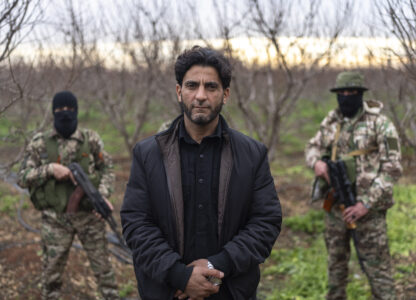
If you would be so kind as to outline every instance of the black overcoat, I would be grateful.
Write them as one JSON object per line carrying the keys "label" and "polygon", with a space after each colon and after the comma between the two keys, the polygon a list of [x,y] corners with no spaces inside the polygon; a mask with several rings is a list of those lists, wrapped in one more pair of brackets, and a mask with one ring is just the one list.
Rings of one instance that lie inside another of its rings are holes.
{"label": "black overcoat", "polygon": [[[137,143],[133,151],[133,159],[130,176],[120,214],[123,228],[123,233],[128,245],[132,249],[134,266],[140,295],[143,300],[153,300],[173,299],[175,290],[166,283],[168,269],[183,255],[184,231],[182,192],[179,148],[177,136],[178,124],[184,117],[178,117],[167,130]],[[258,141],[228,127],[224,119],[220,117],[222,124],[224,138],[221,155],[220,176],[218,202],[218,229],[219,245],[226,251],[232,262],[232,273],[222,281],[228,287],[235,300],[250,299],[255,295],[260,278],[259,264],[267,258],[280,232],[282,220],[281,208],[269,166],[266,147]]]}

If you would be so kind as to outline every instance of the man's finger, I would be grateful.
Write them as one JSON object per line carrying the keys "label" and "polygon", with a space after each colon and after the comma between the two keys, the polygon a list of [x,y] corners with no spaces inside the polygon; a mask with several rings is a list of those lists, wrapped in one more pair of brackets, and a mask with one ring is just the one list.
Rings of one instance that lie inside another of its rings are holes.
{"label": "man's finger", "polygon": [[206,276],[214,276],[214,277],[222,279],[224,277],[224,273],[218,270],[214,269],[208,269],[208,268],[204,270],[203,275]]}
{"label": "man's finger", "polygon": [[176,297],[181,300],[184,299],[188,298],[187,294],[183,293],[180,295]]}
{"label": "man's finger", "polygon": [[343,211],[343,215],[345,216],[348,216],[354,214],[354,207],[350,206],[352,207],[348,207]]}

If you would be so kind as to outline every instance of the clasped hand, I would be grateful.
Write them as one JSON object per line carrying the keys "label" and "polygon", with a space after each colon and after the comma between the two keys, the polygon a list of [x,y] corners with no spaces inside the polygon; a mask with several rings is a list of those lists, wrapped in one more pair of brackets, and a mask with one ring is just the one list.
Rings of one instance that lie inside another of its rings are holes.
{"label": "clasped hand", "polygon": [[193,266],[193,270],[190,278],[187,284],[184,292],[179,290],[175,293],[175,297],[179,299],[185,299],[189,297],[189,300],[202,300],[207,297],[213,294],[218,293],[220,287],[213,284],[207,280],[207,277],[212,276],[222,279],[224,276],[223,272],[215,269],[209,269],[207,265],[208,260],[204,259],[198,259],[187,266]]}

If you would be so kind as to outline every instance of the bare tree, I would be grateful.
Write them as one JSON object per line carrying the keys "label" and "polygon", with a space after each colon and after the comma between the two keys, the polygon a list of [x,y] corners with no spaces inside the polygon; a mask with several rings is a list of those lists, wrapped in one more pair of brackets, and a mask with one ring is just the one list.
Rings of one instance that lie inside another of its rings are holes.
{"label": "bare tree", "polygon": [[[389,36],[393,35],[399,42],[402,48],[398,49],[391,47],[387,50],[389,55],[394,59],[398,60],[401,66],[401,74],[397,74],[394,81],[395,85],[393,87],[391,79],[388,82],[388,86],[398,93],[387,103],[398,131],[404,144],[416,150],[416,91],[414,88],[416,81],[416,3],[411,0],[387,0],[382,3],[376,3],[378,15],[382,23],[388,30]],[[383,69],[390,72],[395,67],[388,63]]]}
{"label": "bare tree", "polygon": [[36,19],[33,19],[35,13],[35,7],[38,1],[24,0],[2,0],[0,3],[0,62],[7,58],[16,47],[21,40],[21,31],[27,26],[33,26]]}
{"label": "bare tree", "polygon": [[[253,44],[260,40],[265,41],[263,53],[266,58],[264,63],[253,64],[250,72],[235,72],[234,88],[238,105],[243,114],[246,125],[253,134],[268,146],[270,159],[275,159],[276,148],[280,141],[280,134],[282,130],[282,121],[294,108],[302,92],[310,79],[322,72],[329,64],[335,50],[335,43],[345,25],[352,8],[350,1],[337,2],[338,6],[328,14],[329,7],[323,7],[322,1],[317,0],[305,1],[288,1],[272,0],[266,1],[252,0],[246,1],[250,12],[250,22],[246,24],[248,31],[253,38]],[[326,17],[332,15],[331,20]]]}
{"label": "bare tree", "polygon": [[[2,0],[0,3],[0,63],[7,61],[11,54],[20,43],[25,35],[39,21],[42,14],[42,11],[38,1],[30,0]],[[15,103],[21,99],[21,92],[16,93],[11,93],[10,98],[6,99],[3,99],[0,109],[0,116]],[[3,81],[3,85],[8,85],[4,81],[7,81],[12,78],[7,75],[7,79]],[[18,86],[14,87],[18,90]]]}
{"label": "bare tree", "polygon": [[[169,1],[158,1],[146,4],[141,1],[132,1],[128,5],[115,3],[112,10],[103,15],[98,24],[85,23],[83,15],[77,12],[72,0],[67,0],[65,17],[69,20],[60,28],[65,28],[65,33],[72,46],[72,61],[76,63],[73,74],[76,75],[73,82],[83,98],[91,102],[97,102],[112,124],[123,139],[127,152],[131,154],[131,149],[138,140],[143,137],[143,129],[145,124],[150,121],[149,116],[152,110],[168,106],[177,109],[174,99],[174,83],[172,73],[172,62],[180,50],[180,39],[171,20],[169,5]],[[105,51],[100,45],[100,39],[109,41],[113,49]],[[160,110],[159,118],[163,118],[169,110]],[[83,7],[83,12],[86,13],[87,8]]]}
{"label": "bare tree", "polygon": [[57,67],[49,60],[49,56],[42,56],[42,51],[38,50],[35,58],[29,60],[25,57],[19,57],[15,56],[9,64],[1,69],[0,76],[6,76],[10,79],[4,82],[0,86],[0,93],[2,101],[6,99],[17,99],[14,106],[7,107],[7,119],[10,121],[7,132],[1,138],[3,143],[12,145],[13,151],[7,153],[7,157],[1,161],[0,169],[4,169],[7,172],[17,163],[21,160],[27,144],[36,133],[43,130],[50,122],[52,115],[50,106],[52,94],[57,83],[56,73]]}
{"label": "bare tree", "polygon": [[[304,1],[300,0],[293,1],[273,0],[248,0],[242,3],[226,2],[212,0],[214,10],[211,20],[216,23],[208,28],[198,19],[197,6],[190,6],[194,16],[194,31],[197,37],[207,45],[213,47],[212,39],[207,38],[208,34],[219,37],[222,41],[222,50],[231,60],[234,68],[232,84],[231,102],[237,105],[248,133],[268,145],[270,159],[275,159],[276,148],[279,143],[283,120],[291,113],[310,79],[322,73],[330,63],[333,55],[337,50],[336,41],[347,24],[347,19],[351,14],[352,8],[351,1],[338,1],[332,5],[319,0]],[[234,43],[239,37],[250,43],[249,47],[257,50],[257,60],[250,62],[244,61],[241,50],[236,48]],[[216,28],[216,33],[211,29]]]}

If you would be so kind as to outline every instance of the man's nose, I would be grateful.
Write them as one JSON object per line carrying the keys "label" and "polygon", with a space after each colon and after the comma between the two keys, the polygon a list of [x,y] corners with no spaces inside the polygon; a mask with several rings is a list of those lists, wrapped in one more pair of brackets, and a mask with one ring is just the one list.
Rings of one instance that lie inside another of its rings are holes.
{"label": "man's nose", "polygon": [[201,100],[203,100],[207,98],[206,91],[204,85],[200,85],[197,91],[196,98],[196,99]]}

